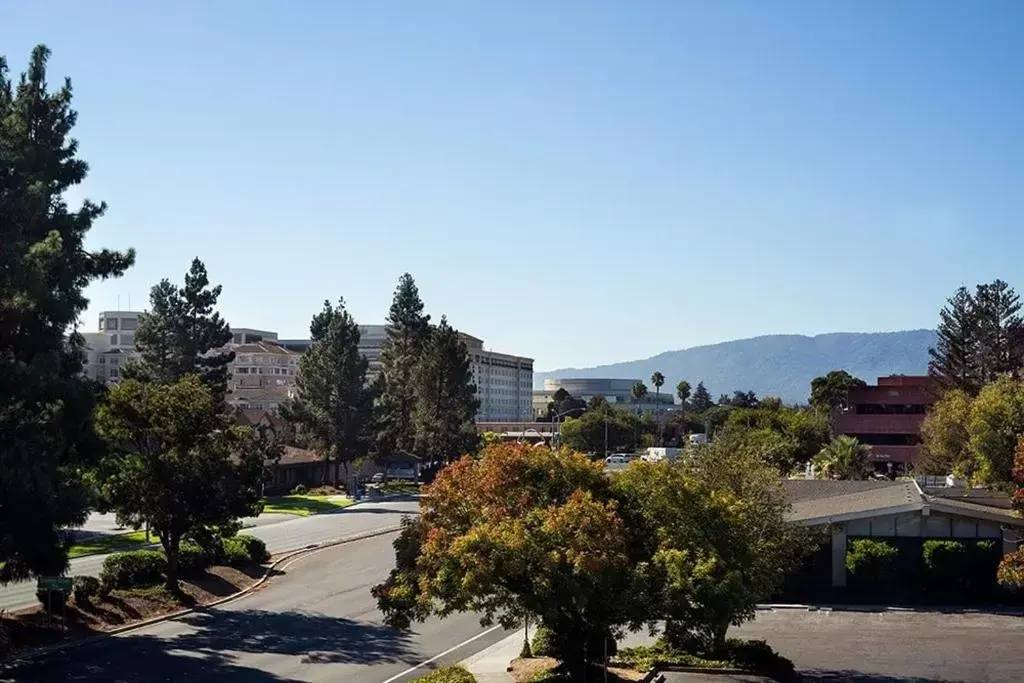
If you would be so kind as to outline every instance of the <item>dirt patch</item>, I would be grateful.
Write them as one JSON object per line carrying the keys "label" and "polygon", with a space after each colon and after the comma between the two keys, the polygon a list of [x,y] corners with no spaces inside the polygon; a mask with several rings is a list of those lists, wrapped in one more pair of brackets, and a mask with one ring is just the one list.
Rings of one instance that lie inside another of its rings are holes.
{"label": "dirt patch", "polygon": [[[533,680],[540,675],[550,672],[552,681],[559,680],[555,671],[558,665],[558,661],[549,657],[536,657],[528,659],[518,658],[512,661],[510,665],[512,669],[511,674],[513,680],[517,683],[526,683]],[[625,683],[643,680],[644,673],[629,669],[609,666],[608,671],[608,683]],[[603,680],[603,671],[601,676],[595,675],[594,680]]]}
{"label": "dirt patch", "polygon": [[253,585],[264,574],[264,567],[237,568],[217,566],[206,570],[201,574],[184,578],[180,582],[180,592],[172,593],[162,586],[114,590],[109,596],[94,598],[92,605],[78,605],[69,598],[63,630],[60,616],[48,617],[40,605],[0,616],[0,629],[8,630],[13,653],[36,647],[85,638],[148,619],[186,609],[205,605],[238,592]]}

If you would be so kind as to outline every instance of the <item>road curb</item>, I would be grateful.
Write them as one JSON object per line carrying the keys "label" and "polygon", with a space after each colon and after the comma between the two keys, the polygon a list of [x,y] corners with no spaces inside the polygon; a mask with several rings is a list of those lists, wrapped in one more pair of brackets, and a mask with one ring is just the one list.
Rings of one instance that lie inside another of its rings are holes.
{"label": "road curb", "polygon": [[110,637],[126,633],[193,613],[209,609],[243,598],[257,590],[271,578],[278,565],[304,554],[374,537],[386,535],[400,531],[402,527],[399,524],[371,531],[313,544],[300,548],[283,552],[272,558],[272,562],[266,566],[262,576],[251,585],[235,593],[205,604],[180,610],[116,628],[105,632],[77,640],[35,648],[8,661],[0,661],[0,670],[28,662],[40,656],[78,647],[84,647]]}
{"label": "road curb", "polygon": [[756,611],[786,611],[833,612],[870,613],[930,613],[953,614],[973,614],[1007,616],[1024,617],[1024,608],[1006,608],[992,607],[988,608],[928,606],[911,607],[903,606],[873,605],[817,605],[795,604],[761,604],[756,606]]}

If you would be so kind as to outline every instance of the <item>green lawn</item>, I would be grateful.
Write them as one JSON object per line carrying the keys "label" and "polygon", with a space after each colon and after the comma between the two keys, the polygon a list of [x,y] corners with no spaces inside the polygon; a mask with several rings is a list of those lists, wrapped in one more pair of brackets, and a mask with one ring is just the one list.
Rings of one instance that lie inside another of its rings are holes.
{"label": "green lawn", "polygon": [[352,500],[346,498],[334,499],[322,496],[302,495],[287,495],[283,496],[268,497],[264,499],[264,513],[278,513],[305,516],[336,511],[353,504]]}
{"label": "green lawn", "polygon": [[[77,542],[69,550],[69,557],[73,558],[85,555],[100,553],[107,553],[139,549],[147,546],[144,529],[123,533],[98,535],[94,537]],[[156,535],[151,535],[152,542],[157,542]]]}

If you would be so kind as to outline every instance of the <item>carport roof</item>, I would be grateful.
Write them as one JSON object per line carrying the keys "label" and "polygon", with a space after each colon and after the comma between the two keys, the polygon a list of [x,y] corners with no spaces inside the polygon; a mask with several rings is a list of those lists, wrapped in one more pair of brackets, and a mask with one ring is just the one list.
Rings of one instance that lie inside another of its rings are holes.
{"label": "carport roof", "polygon": [[871,481],[865,482],[843,481],[790,480],[783,483],[792,505],[787,517],[789,521],[810,525],[822,524],[918,511],[926,513],[930,510],[977,519],[984,519],[1014,526],[1024,526],[1024,520],[1003,509],[964,501],[932,496],[923,493],[914,481]]}

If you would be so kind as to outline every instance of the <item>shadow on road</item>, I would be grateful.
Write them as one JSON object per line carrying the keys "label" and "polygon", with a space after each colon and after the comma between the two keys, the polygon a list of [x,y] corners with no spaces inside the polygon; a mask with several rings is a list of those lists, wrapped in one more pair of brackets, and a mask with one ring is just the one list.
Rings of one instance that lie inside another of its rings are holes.
{"label": "shadow on road", "polygon": [[408,646],[409,636],[388,627],[321,615],[295,612],[268,612],[256,610],[215,611],[190,614],[179,620],[196,631],[175,637],[172,642],[174,649],[192,652],[218,652],[226,650],[248,653],[261,653],[300,656],[303,662],[324,663],[350,663],[363,664],[400,661],[414,653]]}
{"label": "shadow on road", "polygon": [[931,678],[894,676],[868,673],[852,670],[823,670],[819,669],[809,670],[805,669],[800,671],[802,681],[810,683],[931,683],[958,683],[952,679],[935,679]]}
{"label": "shadow on road", "polygon": [[188,615],[176,621],[188,627],[182,632],[171,636],[139,635],[103,639],[69,653],[5,669],[0,665],[0,682],[33,683],[44,681],[67,681],[73,683],[138,683],[154,681],[243,681],[247,683],[284,683],[294,680],[245,666],[247,655],[262,655],[261,662],[267,662],[265,655],[298,657],[303,664],[329,664],[333,663],[372,664],[413,661],[417,654],[410,648],[408,635],[387,627],[320,615],[294,612],[267,612],[255,610],[229,611],[215,610]]}

